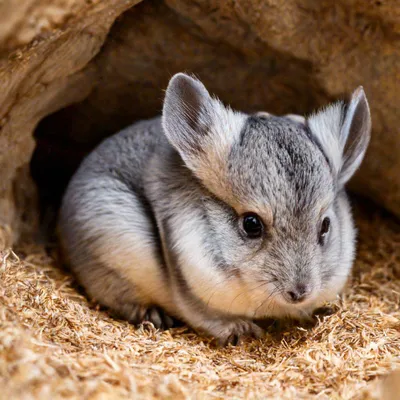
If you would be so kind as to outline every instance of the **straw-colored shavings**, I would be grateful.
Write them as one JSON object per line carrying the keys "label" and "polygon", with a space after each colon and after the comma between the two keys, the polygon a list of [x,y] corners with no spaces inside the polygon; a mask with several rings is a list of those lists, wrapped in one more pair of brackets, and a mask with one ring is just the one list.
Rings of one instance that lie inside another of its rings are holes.
{"label": "straw-colored shavings", "polygon": [[185,328],[175,329],[169,332],[158,332],[150,325],[136,329],[125,322],[113,320],[103,311],[88,303],[83,295],[78,293],[70,274],[58,268],[53,258],[41,248],[26,245],[17,250],[5,250],[0,255],[0,399],[28,399],[85,398],[89,399],[162,398],[258,398],[297,399],[314,397],[335,399],[346,398],[371,399],[397,397],[400,374],[394,375],[381,383],[386,374],[400,365],[400,226],[393,222],[391,217],[365,206],[359,212],[360,241],[358,258],[351,283],[334,314],[321,317],[314,327],[287,326],[277,330],[272,330],[261,341],[247,341],[242,346],[216,349],[205,339]]}

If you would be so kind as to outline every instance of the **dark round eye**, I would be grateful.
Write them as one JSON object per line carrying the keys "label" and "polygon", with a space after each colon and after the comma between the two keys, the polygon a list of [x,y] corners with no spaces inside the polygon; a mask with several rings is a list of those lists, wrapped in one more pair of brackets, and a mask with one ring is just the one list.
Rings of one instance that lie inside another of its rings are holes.
{"label": "dark round eye", "polygon": [[260,218],[255,214],[251,213],[244,215],[243,220],[243,228],[247,236],[252,239],[261,237],[261,236],[263,232],[263,225]]}
{"label": "dark round eye", "polygon": [[330,219],[329,217],[325,217],[322,222],[320,229],[319,238],[319,244],[322,245],[325,243],[325,239],[330,229]]}

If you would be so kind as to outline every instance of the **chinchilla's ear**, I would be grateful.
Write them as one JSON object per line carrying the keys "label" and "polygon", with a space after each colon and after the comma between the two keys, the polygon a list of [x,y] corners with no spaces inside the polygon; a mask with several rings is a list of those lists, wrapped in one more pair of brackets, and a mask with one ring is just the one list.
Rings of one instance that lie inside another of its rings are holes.
{"label": "chinchilla's ear", "polygon": [[211,154],[223,156],[228,150],[232,142],[242,123],[243,117],[226,107],[218,100],[212,97],[200,81],[182,73],[178,73],[172,77],[167,88],[163,107],[162,122],[165,133],[172,146],[177,150],[188,167],[195,171],[207,162],[215,162],[215,158]]}
{"label": "chinchilla's ear", "polygon": [[364,157],[370,140],[371,130],[371,119],[369,106],[363,88],[359,87],[354,91],[348,104],[340,103],[333,104],[311,116],[308,120],[308,125],[313,135],[319,143],[329,161],[334,172],[337,176],[339,187],[345,185],[359,167]]}

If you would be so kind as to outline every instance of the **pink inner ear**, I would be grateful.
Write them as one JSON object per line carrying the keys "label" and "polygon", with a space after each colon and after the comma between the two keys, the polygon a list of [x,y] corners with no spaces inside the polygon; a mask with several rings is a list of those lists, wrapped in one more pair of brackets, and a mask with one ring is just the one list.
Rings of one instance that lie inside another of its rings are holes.
{"label": "pink inner ear", "polygon": [[203,91],[200,83],[185,75],[179,75],[174,78],[172,91],[174,90],[176,104],[177,112],[181,114],[180,118],[184,119],[191,129],[195,130],[197,128],[199,117],[204,99],[208,94]]}
{"label": "pink inner ear", "polygon": [[212,100],[207,90],[201,82],[185,74],[179,73],[172,78],[167,89],[164,103],[163,114],[163,126],[166,134],[170,142],[181,154],[185,158],[183,153],[189,153],[193,152],[198,153],[201,148],[201,138],[207,135],[211,121],[209,114],[212,104]]}
{"label": "pink inner ear", "polygon": [[358,168],[362,161],[368,146],[370,139],[371,123],[370,112],[367,100],[362,87],[359,87],[353,94],[352,99],[347,110],[346,115],[341,134],[341,140],[345,141],[343,152],[343,164],[341,172],[341,179],[344,183],[348,181]]}

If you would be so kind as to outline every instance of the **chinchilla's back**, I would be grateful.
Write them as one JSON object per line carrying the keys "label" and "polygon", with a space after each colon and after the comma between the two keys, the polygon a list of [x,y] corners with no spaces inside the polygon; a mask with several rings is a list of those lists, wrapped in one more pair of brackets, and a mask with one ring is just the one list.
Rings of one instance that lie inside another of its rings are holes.
{"label": "chinchilla's back", "polygon": [[[124,317],[135,322],[136,302],[154,302],[154,295],[158,299],[165,292],[159,269],[162,259],[158,236],[153,213],[145,195],[143,181],[149,162],[156,152],[169,145],[162,134],[160,117],[137,123],[102,142],[83,162],[69,184],[61,206],[58,228],[62,253],[66,262],[75,273],[92,298],[100,298],[102,303]],[[147,285],[153,288],[146,293],[141,292],[136,286],[142,287]]]}
{"label": "chinchilla's back", "polygon": [[159,117],[138,122],[105,140],[85,159],[73,179],[76,180],[87,180],[98,175],[102,176],[107,175],[118,179],[124,182],[131,187],[140,192],[143,190],[143,172],[147,165],[149,160],[156,150],[161,146],[168,145],[164,135],[162,134],[161,119]]}

